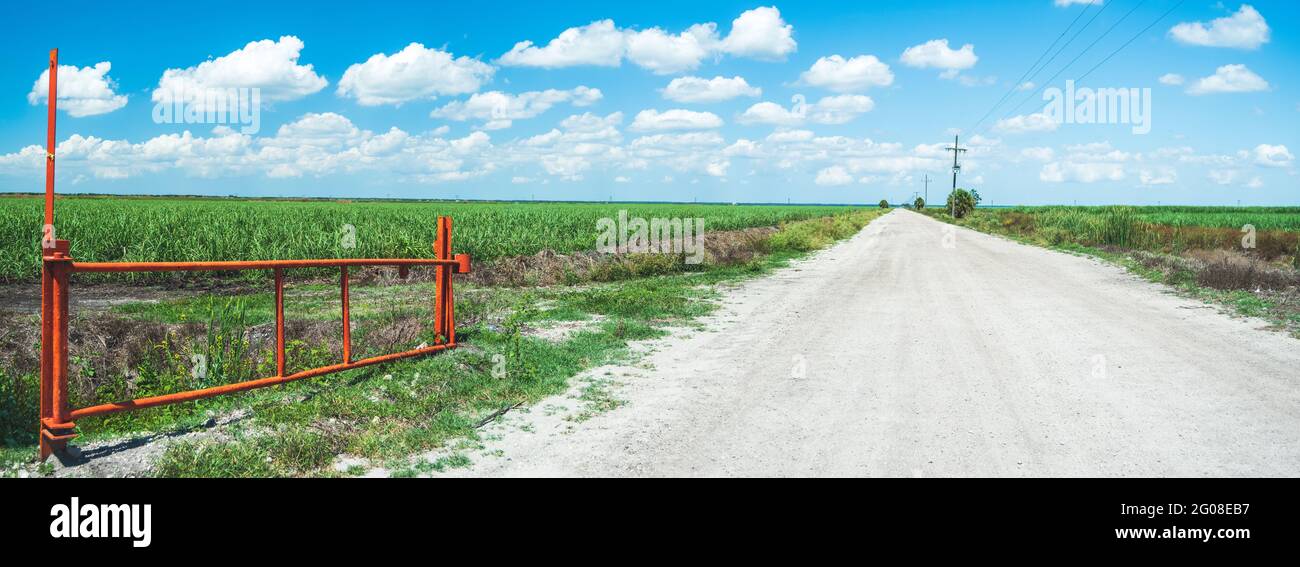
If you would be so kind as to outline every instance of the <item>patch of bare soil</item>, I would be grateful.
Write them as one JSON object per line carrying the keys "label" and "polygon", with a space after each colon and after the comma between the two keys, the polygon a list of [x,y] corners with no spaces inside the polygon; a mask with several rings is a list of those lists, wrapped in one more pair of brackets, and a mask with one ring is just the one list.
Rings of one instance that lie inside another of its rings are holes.
{"label": "patch of bare soil", "polygon": [[531,326],[523,330],[524,336],[535,337],[553,343],[561,343],[573,336],[582,332],[596,329],[605,321],[605,317],[598,315],[586,320],[570,321],[556,321],[545,325]]}
{"label": "patch of bare soil", "polygon": [[54,465],[53,475],[57,477],[142,477],[151,476],[154,464],[173,443],[225,439],[229,437],[228,426],[244,420],[249,412],[240,410],[226,415],[212,417],[200,426],[163,432],[137,435],[126,438],[94,442],[81,446],[71,446],[67,453],[58,453],[49,462]]}
{"label": "patch of bare soil", "polygon": [[[182,297],[183,293],[156,286],[105,284],[79,285],[73,281],[74,290],[70,297],[70,305],[73,310],[105,310],[117,305],[134,302],[152,302],[174,297]],[[41,303],[41,289],[40,282],[0,284],[0,305],[6,311],[24,314],[39,314]]]}

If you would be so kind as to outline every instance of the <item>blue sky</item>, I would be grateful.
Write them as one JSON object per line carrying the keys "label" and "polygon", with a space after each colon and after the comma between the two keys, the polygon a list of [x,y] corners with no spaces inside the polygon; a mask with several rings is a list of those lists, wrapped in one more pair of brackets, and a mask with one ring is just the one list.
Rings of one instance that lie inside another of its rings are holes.
{"label": "blue sky", "polygon": [[[42,188],[45,102],[37,84],[52,46],[61,50],[58,189],[62,192],[297,196],[786,202],[869,202],[907,199],[931,177],[931,199],[938,202],[951,182],[949,144],[957,131],[968,148],[960,185],[977,188],[991,203],[1300,204],[1295,152],[1300,151],[1300,90],[1296,77],[1298,5],[1293,1],[1063,0],[899,2],[572,2],[384,3],[382,9],[353,3],[176,5],[63,3],[56,12],[14,2],[1,9],[10,24],[0,78],[0,191],[37,192]],[[1136,134],[1131,124],[1060,123],[1045,113],[1040,90],[1065,87],[1136,35],[1134,42],[1084,78],[1079,87],[1133,89],[1150,110],[1149,134]],[[156,123],[155,100],[170,100],[178,85],[195,88],[257,87],[262,96],[258,131],[207,123]],[[1056,38],[1075,38],[1026,86],[1017,82]],[[990,111],[1007,93],[1010,102]]]}

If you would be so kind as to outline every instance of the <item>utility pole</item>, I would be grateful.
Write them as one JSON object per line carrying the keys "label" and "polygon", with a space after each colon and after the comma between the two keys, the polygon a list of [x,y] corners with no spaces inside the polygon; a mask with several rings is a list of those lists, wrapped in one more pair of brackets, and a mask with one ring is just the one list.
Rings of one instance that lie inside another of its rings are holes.
{"label": "utility pole", "polygon": [[[968,151],[960,147],[959,142],[959,135],[955,135],[954,146],[945,149],[954,153],[952,190],[955,192],[957,188],[957,177],[961,168],[957,157],[962,153]],[[955,215],[955,200],[950,198],[950,215]]]}
{"label": "utility pole", "polygon": [[931,203],[928,198],[928,185],[931,180],[930,179],[927,174],[924,175],[925,191],[925,203],[927,206]]}

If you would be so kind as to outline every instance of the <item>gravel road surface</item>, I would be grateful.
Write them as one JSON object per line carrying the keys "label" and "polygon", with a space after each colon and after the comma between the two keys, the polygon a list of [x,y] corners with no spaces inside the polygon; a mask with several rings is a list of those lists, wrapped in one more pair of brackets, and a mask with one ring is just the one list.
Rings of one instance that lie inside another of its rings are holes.
{"label": "gravel road surface", "polygon": [[610,374],[619,384],[612,393],[626,405],[583,421],[539,409],[514,415],[489,430],[486,452],[472,455],[475,465],[450,475],[489,476],[1300,476],[1300,341],[1266,329],[1263,321],[1232,317],[1101,262],[1029,246],[941,223],[901,209],[876,220],[857,236],[778,273],[728,290],[722,310],[708,321],[710,331],[678,333],[656,343],[638,366],[599,369],[590,376]]}

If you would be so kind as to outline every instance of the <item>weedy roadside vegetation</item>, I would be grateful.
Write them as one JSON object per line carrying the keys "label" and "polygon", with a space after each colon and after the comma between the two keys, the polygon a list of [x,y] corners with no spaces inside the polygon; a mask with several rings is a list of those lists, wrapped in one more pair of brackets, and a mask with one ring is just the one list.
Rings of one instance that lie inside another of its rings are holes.
{"label": "weedy roadside vegetation", "polygon": [[1192,207],[1050,207],[983,208],[955,221],[945,211],[925,210],[931,217],[986,232],[1012,237],[1025,242],[1093,255],[1119,263],[1151,280],[1175,286],[1187,294],[1232,308],[1240,314],[1265,318],[1298,337],[1300,331],[1300,208],[1284,207],[1237,208]]}

